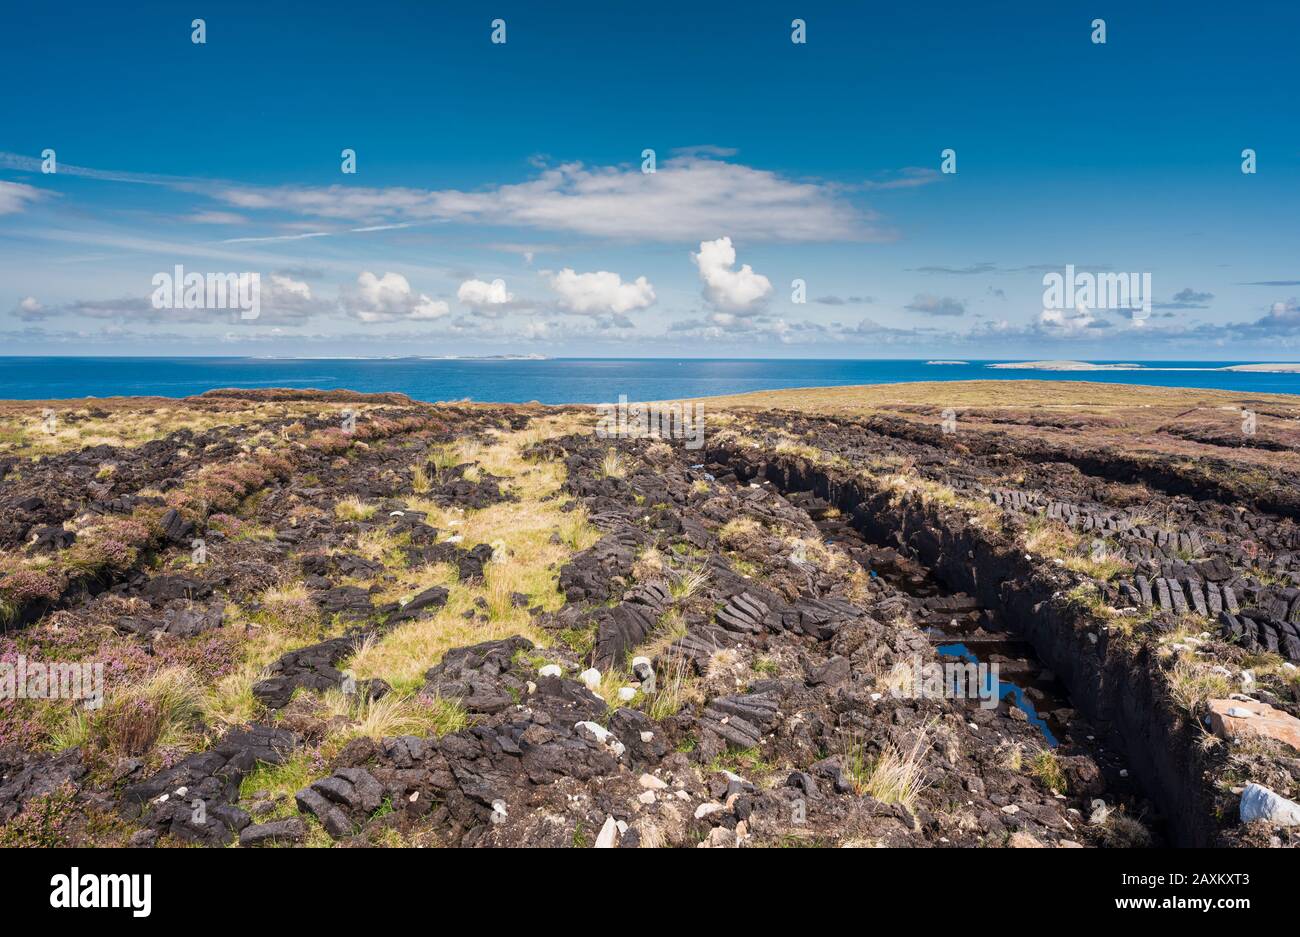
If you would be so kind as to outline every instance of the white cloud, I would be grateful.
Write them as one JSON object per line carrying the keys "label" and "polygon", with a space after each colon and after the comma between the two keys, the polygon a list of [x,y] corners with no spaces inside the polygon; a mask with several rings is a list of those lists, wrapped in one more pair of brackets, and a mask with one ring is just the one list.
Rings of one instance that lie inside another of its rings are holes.
{"label": "white cloud", "polygon": [[458,302],[476,309],[508,305],[514,301],[514,295],[508,291],[505,281],[499,278],[490,283],[476,279],[467,280],[461,284],[457,292]]}
{"label": "white cloud", "polygon": [[699,253],[691,255],[704,285],[704,296],[707,302],[720,311],[743,313],[751,310],[765,301],[772,292],[771,282],[764,276],[755,273],[749,264],[745,264],[738,271],[733,269],[736,262],[736,253],[729,236],[701,243]]}
{"label": "white cloud", "polygon": [[236,213],[217,211],[199,211],[185,217],[184,220],[194,223],[203,224],[228,225],[245,223],[247,219],[243,216]]}
{"label": "white cloud", "polygon": [[309,302],[312,298],[312,293],[309,284],[304,281],[294,279],[284,274],[273,274],[270,276],[271,294],[273,299],[291,302]]}
{"label": "white cloud", "polygon": [[1042,309],[1039,321],[1040,325],[1055,332],[1062,333],[1075,333],[1091,328],[1097,321],[1096,317],[1084,308],[1080,306],[1077,311],[1053,309]]}
{"label": "white cloud", "polygon": [[345,311],[364,322],[385,322],[397,320],[434,320],[450,314],[450,307],[446,302],[433,300],[423,294],[415,294],[404,276],[387,271],[380,278],[368,271],[364,271],[358,276],[356,288],[342,292],[341,303]]}
{"label": "white cloud", "polygon": [[949,297],[941,297],[930,294],[917,294],[911,302],[903,307],[907,310],[933,316],[961,316],[965,314],[964,304],[959,300]]}
{"label": "white cloud", "polygon": [[872,225],[875,215],[846,201],[844,188],[826,183],[794,180],[773,172],[693,154],[662,161],[654,174],[643,174],[638,166],[590,167],[575,162],[544,169],[535,179],[472,192],[401,187],[371,188],[338,185],[325,187],[273,187],[225,186],[213,190],[216,197],[241,209],[286,211],[311,217],[373,222],[381,220],[435,220],[494,225],[511,225],[601,237],[665,241],[696,240],[722,228],[752,240],[796,241],[879,240],[888,236]]}
{"label": "white cloud", "polygon": [[22,318],[34,318],[39,317],[44,310],[44,306],[33,296],[27,296],[20,301],[16,310],[17,314]]}
{"label": "white cloud", "polygon": [[23,212],[29,203],[37,201],[46,194],[43,190],[25,184],[0,181],[0,215]]}
{"label": "white cloud", "polygon": [[653,287],[644,276],[638,277],[635,281],[624,283],[618,273],[603,271],[578,274],[568,267],[550,277],[550,286],[560,295],[560,304],[569,311],[581,314],[623,314],[650,306],[656,300]]}

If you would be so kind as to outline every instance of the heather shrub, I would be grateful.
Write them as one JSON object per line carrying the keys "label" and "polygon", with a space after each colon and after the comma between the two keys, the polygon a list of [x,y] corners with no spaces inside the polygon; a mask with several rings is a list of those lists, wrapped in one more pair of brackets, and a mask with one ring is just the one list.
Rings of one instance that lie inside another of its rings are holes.
{"label": "heather shrub", "polygon": [[277,631],[300,635],[307,635],[314,632],[320,625],[320,614],[307,589],[301,583],[267,589],[261,594],[261,608],[255,617],[258,622]]}
{"label": "heather shrub", "polygon": [[68,782],[46,794],[30,798],[25,804],[21,812],[6,824],[0,826],[0,848],[55,848],[69,845],[73,821],[79,812],[75,799],[76,789]]}
{"label": "heather shrub", "polygon": [[344,452],[351,446],[353,441],[352,437],[345,433],[340,429],[329,429],[314,433],[306,440],[306,447],[327,454],[336,454]]}
{"label": "heather shrub", "polygon": [[0,578],[0,593],[6,601],[19,605],[41,599],[52,600],[58,597],[62,591],[62,584],[52,576],[33,570],[22,569],[14,571]]}
{"label": "heather shrub", "polygon": [[209,527],[231,538],[236,537],[243,532],[246,526],[245,522],[237,517],[224,513],[212,514],[208,519]]}
{"label": "heather shrub", "polygon": [[60,555],[64,567],[74,572],[92,574],[107,570],[123,571],[133,567],[139,551],[119,540],[109,539],[87,536],[77,541]]}
{"label": "heather shrub", "polygon": [[105,750],[115,755],[136,757],[146,754],[159,744],[174,743],[180,740],[197,724],[204,696],[203,689],[190,670],[184,667],[170,666],[157,671],[144,681],[127,687],[112,697],[93,719],[91,734]]}
{"label": "heather shrub", "polygon": [[132,517],[108,518],[95,526],[94,535],[100,538],[120,542],[130,547],[137,548],[148,544],[151,539],[151,535],[148,525],[140,520]]}

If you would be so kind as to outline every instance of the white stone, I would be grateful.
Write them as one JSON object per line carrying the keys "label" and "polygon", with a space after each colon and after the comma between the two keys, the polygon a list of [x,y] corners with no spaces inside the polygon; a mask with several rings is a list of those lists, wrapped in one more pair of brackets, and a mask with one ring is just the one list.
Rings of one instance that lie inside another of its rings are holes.
{"label": "white stone", "polygon": [[694,813],[695,819],[701,819],[714,813],[722,811],[726,808],[723,805],[715,802],[707,802],[699,804]]}
{"label": "white stone", "polygon": [[638,801],[645,805],[650,805],[655,803],[657,798],[655,792],[651,790],[646,790],[638,795]]}
{"label": "white stone", "polygon": [[585,684],[589,690],[595,691],[599,686],[601,679],[601,674],[599,670],[593,667],[586,670],[581,673],[578,678],[581,682]]}
{"label": "white stone", "polygon": [[617,693],[618,699],[623,702],[630,702],[636,697],[637,691],[635,688],[628,686],[620,687]]}
{"label": "white stone", "polygon": [[614,848],[617,844],[619,832],[618,826],[612,815],[606,819],[595,841],[594,848]]}
{"label": "white stone", "polygon": [[1254,711],[1243,707],[1229,707],[1226,712],[1228,716],[1236,718],[1251,718],[1256,715]]}
{"label": "white stone", "polygon": [[556,664],[547,664],[538,669],[538,674],[542,677],[558,677],[562,676],[562,670],[560,666]]}
{"label": "white stone", "polygon": [[640,733],[640,740],[645,743],[653,741],[654,737],[654,733],[650,731],[644,731]]}
{"label": "white stone", "polygon": [[606,748],[617,757],[621,757],[625,749],[622,743],[611,733],[597,723],[589,721],[575,723],[575,727],[581,735],[583,730],[599,744]]}
{"label": "white stone", "polygon": [[1300,804],[1282,797],[1270,789],[1259,784],[1249,783],[1241,795],[1239,807],[1241,822],[1246,823],[1256,820],[1265,820],[1275,825],[1286,826],[1300,825]]}
{"label": "white stone", "polygon": [[661,790],[667,788],[667,783],[651,774],[647,773],[643,773],[639,779],[639,783],[642,788],[649,790]]}

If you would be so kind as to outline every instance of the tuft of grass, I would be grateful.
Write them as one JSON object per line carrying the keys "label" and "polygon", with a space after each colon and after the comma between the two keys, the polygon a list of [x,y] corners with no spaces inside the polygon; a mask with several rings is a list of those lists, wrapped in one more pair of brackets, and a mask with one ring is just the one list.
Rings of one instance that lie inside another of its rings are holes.
{"label": "tuft of grass", "polygon": [[1027,551],[1052,557],[1063,558],[1070,555],[1079,548],[1082,539],[1063,522],[1041,515],[1030,520],[1023,535],[1023,545]]}
{"label": "tuft of grass", "polygon": [[677,600],[688,599],[700,591],[709,582],[709,574],[705,571],[688,571],[677,576],[670,585],[670,592],[673,598]]}
{"label": "tuft of grass", "polygon": [[1020,742],[1004,742],[999,745],[996,753],[1000,756],[1002,766],[1008,770],[1017,773],[1023,769],[1024,763],[1024,748]]}
{"label": "tuft of grass", "polygon": [[588,511],[585,506],[580,506],[565,514],[558,522],[557,531],[563,546],[574,552],[579,552],[592,546],[600,537],[599,532],[590,524]]}
{"label": "tuft of grass", "polygon": [[1141,822],[1119,811],[1108,810],[1099,824],[1101,844],[1110,848],[1150,848],[1153,844],[1152,835]]}
{"label": "tuft of grass", "polygon": [[1067,780],[1058,758],[1054,752],[1048,749],[1043,749],[1032,757],[1029,763],[1029,773],[1042,783],[1049,790],[1059,793],[1065,793],[1067,789]]}
{"label": "tuft of grass", "polygon": [[881,754],[873,759],[866,758],[862,741],[858,740],[851,743],[845,757],[845,769],[858,795],[867,794],[884,803],[899,803],[913,811],[919,796],[928,786],[924,778],[924,759],[929,750],[929,725],[918,732],[910,748],[905,750],[891,743],[886,744]]}
{"label": "tuft of grass", "polygon": [[1179,655],[1166,673],[1171,697],[1180,706],[1193,715],[1198,715],[1210,699],[1227,697],[1237,690],[1230,679],[1185,655]]}
{"label": "tuft of grass", "polygon": [[760,748],[753,747],[745,749],[729,749],[711,760],[706,768],[713,772],[728,771],[756,781],[776,771],[776,765],[763,758]]}
{"label": "tuft of grass", "polygon": [[665,570],[664,558],[662,552],[652,545],[642,550],[632,568],[632,575],[638,582],[642,582],[662,578]]}
{"label": "tuft of grass", "polygon": [[337,501],[334,507],[335,516],[340,520],[351,521],[363,521],[368,520],[374,516],[377,510],[376,506],[367,504],[355,496],[350,496]]}
{"label": "tuft of grass", "polygon": [[91,714],[82,708],[76,708],[69,713],[62,725],[54,729],[50,734],[48,743],[49,749],[56,752],[75,747],[84,746],[91,740],[93,724]]}
{"label": "tuft of grass", "polygon": [[191,670],[180,666],[170,666],[157,671],[141,683],[130,685],[112,697],[92,719],[89,734],[104,750],[117,755],[135,757],[146,754],[158,745],[174,745],[188,741],[199,720],[204,700],[203,688]]}
{"label": "tuft of grass", "polygon": [[735,548],[743,546],[746,542],[762,532],[762,525],[752,518],[743,516],[733,518],[725,523],[718,531],[719,540],[728,548]]}
{"label": "tuft of grass", "polygon": [[455,446],[446,445],[433,448],[429,453],[426,463],[432,467],[437,478],[440,482],[444,474],[462,462],[459,452]]}
{"label": "tuft of grass", "polygon": [[647,716],[657,721],[668,718],[680,711],[686,700],[688,687],[687,682],[689,663],[683,654],[675,654],[666,663],[661,674],[657,678],[657,688],[646,709]]}
{"label": "tuft of grass", "polygon": [[439,736],[464,728],[468,723],[468,713],[458,702],[438,697],[414,696],[390,692],[376,701],[359,694],[347,695],[336,689],[330,689],[323,695],[322,702],[328,711],[349,721],[332,734],[339,741],[363,736],[376,740],[400,735]]}
{"label": "tuft of grass", "polygon": [[299,582],[267,588],[260,596],[261,610],[254,617],[259,624],[281,633],[303,636],[313,632],[320,626],[320,613],[304,583]]}
{"label": "tuft of grass", "polygon": [[432,489],[432,482],[423,464],[416,464],[412,470],[412,490],[417,494],[426,494]]}
{"label": "tuft of grass", "polygon": [[617,450],[611,447],[607,451],[599,470],[600,476],[604,478],[624,478],[627,472],[627,466]]}

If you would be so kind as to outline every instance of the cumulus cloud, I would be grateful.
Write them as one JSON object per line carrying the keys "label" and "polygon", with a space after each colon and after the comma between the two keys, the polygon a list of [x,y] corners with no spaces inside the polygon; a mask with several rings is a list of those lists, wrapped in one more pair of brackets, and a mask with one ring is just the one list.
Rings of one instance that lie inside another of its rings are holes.
{"label": "cumulus cloud", "polygon": [[761,305],[772,293],[771,283],[765,276],[755,273],[750,265],[746,264],[735,270],[736,254],[730,237],[723,237],[716,240],[701,242],[699,252],[691,255],[704,285],[703,294],[706,301],[716,309],[725,312],[745,313]]}
{"label": "cumulus cloud", "polygon": [[592,167],[573,162],[543,169],[534,179],[478,191],[434,190],[403,187],[371,188],[338,185],[323,187],[262,187],[221,185],[211,191],[216,198],[244,211],[277,210],[326,219],[357,221],[448,221],[499,226],[508,225],[575,233],[593,237],[671,241],[694,240],[722,228],[752,240],[797,241],[882,240],[893,236],[875,226],[875,215],[848,202],[843,188],[829,183],[793,180],[779,173],[703,156],[698,151],[662,161],[654,174],[641,173],[639,166]]}
{"label": "cumulus cloud", "polygon": [[607,271],[599,271],[579,274],[570,268],[565,268],[549,277],[550,286],[559,296],[559,305],[571,312],[588,315],[601,314],[621,315],[650,306],[655,300],[655,291],[644,275],[631,282],[623,282],[619,274]]}
{"label": "cumulus cloud", "polygon": [[45,310],[43,305],[33,296],[27,296],[18,303],[14,313],[24,319],[31,319],[40,318]]}
{"label": "cumulus cloud", "polygon": [[1107,327],[1108,323],[1095,317],[1091,311],[1081,307],[1076,310],[1042,309],[1038,323],[1044,328],[1052,332],[1068,334],[1082,332],[1089,329],[1102,329]]}
{"label": "cumulus cloud", "polygon": [[1201,309],[1208,308],[1209,301],[1213,300],[1214,294],[1210,292],[1204,292],[1196,291],[1190,288],[1185,288],[1174,294],[1169,302],[1154,303],[1152,307],[1162,309]]}
{"label": "cumulus cloud", "polygon": [[400,274],[388,272],[379,277],[369,271],[363,271],[358,277],[356,287],[342,292],[341,303],[344,311],[364,322],[370,323],[403,320],[425,321],[438,319],[449,314],[450,308],[446,302],[432,300],[427,295],[414,293],[407,279]]}
{"label": "cumulus cloud", "polygon": [[904,308],[911,311],[933,316],[945,316],[949,317],[962,316],[966,311],[963,302],[949,297],[940,297],[929,294],[917,294],[911,303],[907,304]]}
{"label": "cumulus cloud", "polygon": [[18,213],[26,210],[27,206],[43,197],[46,193],[42,190],[25,184],[0,181],[0,215]]}
{"label": "cumulus cloud", "polygon": [[504,314],[514,302],[515,296],[508,291],[505,281],[499,278],[490,283],[476,279],[468,279],[461,284],[457,292],[457,298],[460,303],[490,317]]}

